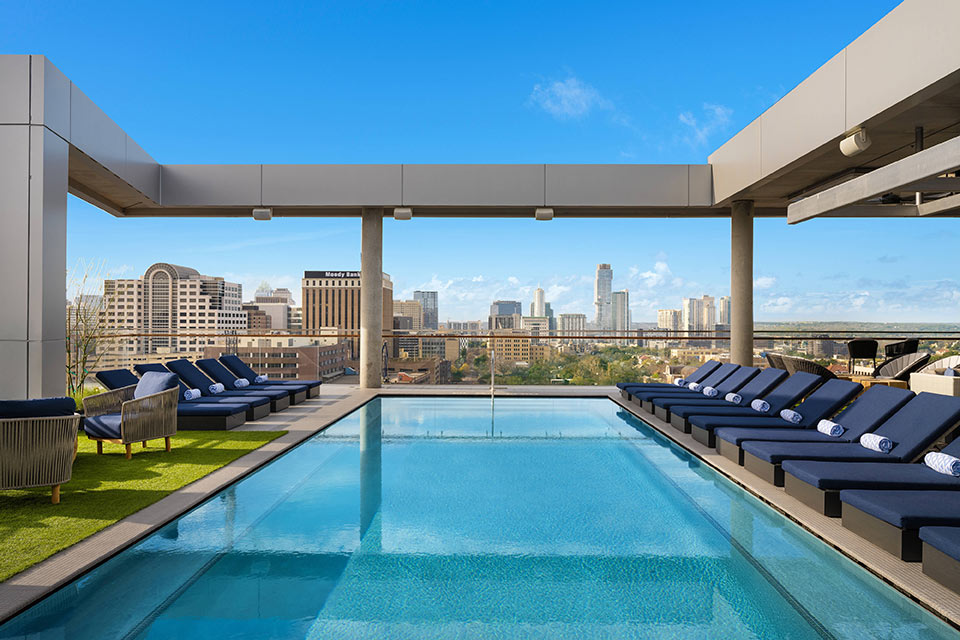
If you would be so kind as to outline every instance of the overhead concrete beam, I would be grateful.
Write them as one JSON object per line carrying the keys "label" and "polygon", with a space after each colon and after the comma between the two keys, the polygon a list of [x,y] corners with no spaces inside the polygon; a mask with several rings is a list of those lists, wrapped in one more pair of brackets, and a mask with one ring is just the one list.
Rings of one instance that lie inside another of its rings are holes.
{"label": "overhead concrete beam", "polygon": [[960,136],[919,152],[854,179],[803,199],[788,206],[788,224],[795,224],[824,214],[842,209],[891,192],[902,191],[906,185],[948,173],[960,167]]}

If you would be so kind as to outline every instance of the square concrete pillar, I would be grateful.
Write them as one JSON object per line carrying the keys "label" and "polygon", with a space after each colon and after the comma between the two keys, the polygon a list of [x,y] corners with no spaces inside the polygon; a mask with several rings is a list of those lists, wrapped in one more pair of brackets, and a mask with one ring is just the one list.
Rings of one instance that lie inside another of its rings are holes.
{"label": "square concrete pillar", "polygon": [[30,76],[30,56],[8,56],[0,67],[0,86],[9,89],[0,105],[0,225],[3,231],[0,237],[0,336],[0,399],[13,399],[63,395],[65,391],[66,217],[68,143],[43,124],[33,123],[32,116],[38,106],[31,103]]}

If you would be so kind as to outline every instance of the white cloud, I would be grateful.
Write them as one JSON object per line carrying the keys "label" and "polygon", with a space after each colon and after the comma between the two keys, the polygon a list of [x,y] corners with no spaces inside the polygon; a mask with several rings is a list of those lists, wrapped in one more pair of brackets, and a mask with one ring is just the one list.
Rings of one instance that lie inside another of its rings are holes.
{"label": "white cloud", "polygon": [[530,98],[531,102],[541,108],[556,119],[565,120],[582,118],[590,113],[594,108],[605,109],[612,109],[612,104],[601,96],[595,88],[575,77],[570,76],[566,80],[534,85]]}
{"label": "white cloud", "polygon": [[761,304],[761,310],[773,313],[780,313],[788,311],[793,307],[793,300],[789,297],[783,296],[782,296],[768,300]]}
{"label": "white cloud", "polygon": [[733,110],[727,107],[717,104],[705,103],[699,117],[695,116],[693,112],[689,111],[682,112],[677,116],[681,124],[685,125],[687,133],[683,137],[684,141],[692,147],[701,147],[707,145],[711,136],[726,129],[729,124]]}
{"label": "white cloud", "polygon": [[760,289],[760,290],[772,288],[776,283],[777,279],[771,276],[762,276],[754,279],[754,289]]}

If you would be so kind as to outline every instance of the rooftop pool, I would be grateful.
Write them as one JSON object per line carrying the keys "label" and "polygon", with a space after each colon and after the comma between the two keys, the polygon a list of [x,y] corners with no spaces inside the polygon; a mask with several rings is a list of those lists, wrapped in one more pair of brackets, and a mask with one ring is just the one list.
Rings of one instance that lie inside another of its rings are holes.
{"label": "rooftop pool", "polygon": [[388,398],[375,399],[294,449],[0,626],[0,638],[131,639],[251,638],[884,638],[897,639],[958,637],[952,628],[704,465],[610,400],[559,398]]}

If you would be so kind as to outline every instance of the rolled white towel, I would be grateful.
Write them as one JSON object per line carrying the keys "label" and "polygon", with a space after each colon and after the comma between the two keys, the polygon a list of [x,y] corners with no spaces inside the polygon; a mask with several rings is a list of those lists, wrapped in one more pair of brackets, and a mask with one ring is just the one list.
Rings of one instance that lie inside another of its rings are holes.
{"label": "rolled white towel", "polygon": [[743,399],[741,395],[736,393],[727,393],[724,399],[728,402],[739,405]]}
{"label": "rolled white towel", "polygon": [[751,408],[756,411],[762,413],[767,413],[770,409],[770,405],[764,400],[760,399],[756,399],[751,402]]}
{"label": "rolled white towel", "polygon": [[817,430],[825,435],[832,437],[838,437],[844,433],[845,429],[839,424],[822,418],[817,425]]}
{"label": "rolled white towel", "polygon": [[793,424],[799,424],[803,419],[802,415],[795,411],[789,409],[785,409],[780,412],[780,417],[785,420]]}
{"label": "rolled white towel", "polygon": [[708,386],[703,389],[702,393],[706,396],[712,398],[719,396],[719,392],[717,389]]}
{"label": "rolled white towel", "polygon": [[888,453],[892,450],[894,443],[891,439],[872,433],[866,433],[861,436],[859,441],[862,447],[883,453]]}
{"label": "rolled white towel", "polygon": [[257,384],[262,384],[267,382],[268,380],[268,376],[264,375],[259,375],[255,377],[254,382]]}
{"label": "rolled white towel", "polygon": [[221,383],[214,383],[208,387],[208,391],[212,394],[216,395],[221,393],[225,391],[225,386]]}
{"label": "rolled white towel", "polygon": [[924,464],[939,473],[954,476],[960,476],[960,458],[939,452],[928,452],[924,458]]}
{"label": "rolled white towel", "polygon": [[675,380],[674,380],[673,384],[679,387],[684,387],[688,384],[687,383],[683,378],[679,378]]}
{"label": "rolled white towel", "polygon": [[698,383],[688,383],[687,388],[695,392],[699,392],[703,389],[703,385],[702,385]]}
{"label": "rolled white towel", "polygon": [[246,387],[250,384],[248,380],[241,378],[239,378],[234,381],[235,388],[240,389]]}
{"label": "rolled white towel", "polygon": [[201,393],[199,389],[186,389],[183,394],[184,400],[191,401],[197,399],[201,397]]}

